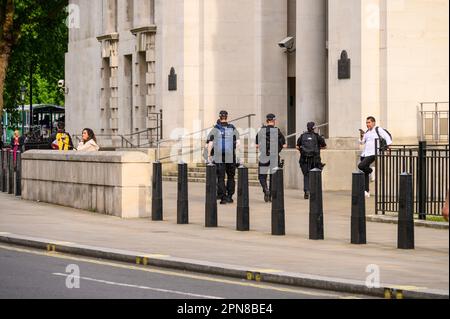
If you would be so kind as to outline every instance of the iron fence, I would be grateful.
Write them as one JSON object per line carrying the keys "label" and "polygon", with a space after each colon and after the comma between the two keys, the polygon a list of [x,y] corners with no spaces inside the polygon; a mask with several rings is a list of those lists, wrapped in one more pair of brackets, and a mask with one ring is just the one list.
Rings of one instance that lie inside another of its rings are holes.
{"label": "iron fence", "polygon": [[385,151],[377,150],[375,165],[375,200],[376,214],[399,211],[399,194],[400,174],[406,172],[412,174],[413,180],[414,205],[415,213],[419,214],[419,219],[426,219],[426,215],[441,215],[441,211],[444,204],[446,195],[449,188],[449,145],[429,145],[425,142],[420,142],[419,145],[401,145],[391,146],[390,149]]}

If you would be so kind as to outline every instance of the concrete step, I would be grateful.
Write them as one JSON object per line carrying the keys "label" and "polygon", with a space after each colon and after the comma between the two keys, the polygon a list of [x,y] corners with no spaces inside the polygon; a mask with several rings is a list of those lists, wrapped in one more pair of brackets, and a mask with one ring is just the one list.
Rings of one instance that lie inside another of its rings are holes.
{"label": "concrete step", "polygon": [[[188,172],[188,178],[196,179],[199,178],[205,179],[206,177],[206,172],[204,171],[202,172]],[[162,176],[171,177],[177,177],[179,173],[175,172],[169,172],[165,174]],[[259,181],[258,180],[258,174],[249,174],[249,180]]]}
{"label": "concrete step", "polygon": [[[204,178],[190,178],[188,179],[189,183],[206,183],[206,179]],[[177,177],[173,176],[163,176],[163,181],[167,181],[176,182],[178,181]],[[257,181],[249,180],[249,186],[260,186],[259,182]],[[237,180],[236,178],[236,182],[237,184]]]}
{"label": "concrete step", "polygon": [[[188,172],[191,173],[205,173],[206,171],[206,167],[190,167],[192,168],[188,168]],[[258,168],[249,168],[249,174],[258,174]]]}
{"label": "concrete step", "polygon": [[[258,164],[256,163],[246,163],[244,164],[247,168],[252,169],[256,169],[258,168]],[[206,164],[204,163],[196,163],[195,166],[191,166],[191,167],[204,168],[206,167]]]}

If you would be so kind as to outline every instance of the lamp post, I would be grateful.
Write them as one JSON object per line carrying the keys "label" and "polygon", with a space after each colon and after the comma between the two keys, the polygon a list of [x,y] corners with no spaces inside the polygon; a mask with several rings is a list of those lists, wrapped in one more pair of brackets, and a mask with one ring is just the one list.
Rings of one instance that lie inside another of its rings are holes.
{"label": "lamp post", "polygon": [[26,118],[26,116],[24,119],[24,104],[25,98],[26,88],[23,84],[21,87],[21,96],[20,94],[22,105],[21,121],[22,127],[22,135],[24,135],[24,126]]}

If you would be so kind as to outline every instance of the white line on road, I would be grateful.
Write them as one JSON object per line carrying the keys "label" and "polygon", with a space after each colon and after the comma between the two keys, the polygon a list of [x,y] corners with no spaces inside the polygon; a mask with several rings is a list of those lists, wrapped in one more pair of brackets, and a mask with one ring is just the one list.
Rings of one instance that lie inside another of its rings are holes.
{"label": "white line on road", "polygon": [[212,299],[224,299],[224,298],[213,296],[203,295],[184,292],[179,291],[162,289],[158,288],[128,284],[114,282],[110,281],[102,280],[86,277],[82,277],[65,274],[59,273],[52,273],[56,276],[67,277],[71,276],[73,278],[89,281],[94,282],[101,283],[109,285],[140,289],[149,290],[166,293],[188,296],[199,298]]}
{"label": "white line on road", "polygon": [[49,253],[36,250],[0,245],[0,249],[20,252],[60,259],[77,261],[123,269],[134,270],[145,272],[161,274],[171,276],[179,277],[225,284],[235,285],[245,287],[249,287],[259,289],[270,290],[288,293],[310,295],[319,298],[323,298],[327,297],[341,299],[345,299],[348,297],[326,292],[311,291],[304,289],[281,287],[269,285],[261,283],[242,282],[219,278],[214,278],[209,276],[189,274],[168,270],[164,270],[151,268],[144,268],[130,265],[120,264],[116,262],[97,260],[90,258],[76,257],[54,252]]}

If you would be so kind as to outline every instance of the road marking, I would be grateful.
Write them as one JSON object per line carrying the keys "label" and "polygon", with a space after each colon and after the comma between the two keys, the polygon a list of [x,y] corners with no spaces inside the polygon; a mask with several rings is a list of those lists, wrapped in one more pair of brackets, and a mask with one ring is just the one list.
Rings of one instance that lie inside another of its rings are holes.
{"label": "road marking", "polygon": [[22,248],[18,248],[0,245],[1,249],[26,253],[61,259],[71,260],[106,266],[131,270],[135,270],[166,275],[186,278],[212,282],[262,289],[267,290],[271,290],[288,293],[307,295],[318,297],[327,297],[341,299],[346,299],[350,296],[341,296],[336,294],[330,293],[313,292],[300,289],[296,289],[276,287],[262,283],[254,283],[240,282],[223,279],[209,277],[202,275],[187,274],[173,271],[160,270],[156,269],[139,267],[131,265],[128,265],[105,261],[71,256],[55,252],[44,252],[31,250]]}
{"label": "road marking", "polygon": [[196,294],[179,291],[157,288],[145,286],[141,286],[121,283],[103,280],[86,277],[76,276],[68,275],[70,274],[52,273],[56,276],[67,277],[71,276],[71,277],[87,281],[106,284],[109,285],[125,287],[130,288],[135,288],[139,289],[155,291],[160,292],[174,294],[199,298],[212,299],[225,299],[220,297],[205,295]]}

